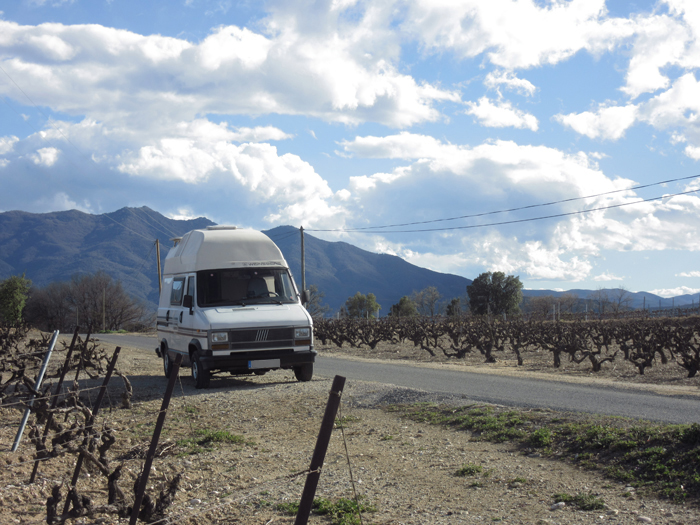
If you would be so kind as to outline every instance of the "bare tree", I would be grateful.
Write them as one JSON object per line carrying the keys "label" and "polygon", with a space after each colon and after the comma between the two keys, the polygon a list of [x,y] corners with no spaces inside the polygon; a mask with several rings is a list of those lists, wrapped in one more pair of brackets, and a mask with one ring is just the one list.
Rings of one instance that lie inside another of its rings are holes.
{"label": "bare tree", "polygon": [[413,292],[411,299],[415,304],[420,314],[426,316],[435,317],[439,312],[438,305],[441,295],[435,286],[430,286],[418,292]]}
{"label": "bare tree", "polygon": [[546,318],[547,316],[551,316],[553,306],[557,299],[551,295],[545,295],[543,296],[529,297],[526,305],[528,313],[538,317]]}
{"label": "bare tree", "polygon": [[576,308],[580,301],[579,297],[573,293],[566,293],[557,298],[557,300],[561,312],[572,313],[576,313]]}
{"label": "bare tree", "polygon": [[588,299],[592,301],[595,306],[595,308],[600,315],[604,315],[610,308],[610,299],[607,290],[601,288],[592,292],[588,295]]}
{"label": "bare tree", "polygon": [[52,283],[43,288],[33,290],[27,307],[29,320],[34,324],[51,330],[55,329],[68,330],[77,325],[93,333],[103,329],[103,320],[106,330],[118,330],[124,328],[135,330],[146,328],[153,324],[153,308],[127,294],[119,281],[115,281],[107,274],[101,271],[94,274],[75,275],[70,281]]}
{"label": "bare tree", "polygon": [[627,311],[631,309],[632,299],[632,294],[622,286],[609,291],[609,296],[610,308],[614,315],[618,315],[623,312]]}

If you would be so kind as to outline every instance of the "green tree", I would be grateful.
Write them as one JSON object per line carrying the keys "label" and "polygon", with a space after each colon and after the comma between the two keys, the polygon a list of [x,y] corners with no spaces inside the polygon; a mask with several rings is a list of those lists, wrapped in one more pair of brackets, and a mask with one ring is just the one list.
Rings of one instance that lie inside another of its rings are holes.
{"label": "green tree", "polygon": [[13,276],[0,283],[0,314],[6,323],[17,324],[22,321],[23,312],[25,307],[31,286],[31,280],[27,279],[24,274]]}
{"label": "green tree", "polygon": [[358,292],[355,295],[347,299],[342,314],[348,317],[355,318],[362,318],[377,317],[378,312],[382,307],[377,303],[375,295],[371,293],[364,295]]}
{"label": "green tree", "polygon": [[398,303],[392,305],[389,315],[395,317],[414,317],[418,315],[418,311],[414,302],[407,296],[403,296]]}
{"label": "green tree", "polygon": [[461,302],[460,298],[453,298],[446,308],[446,315],[449,317],[456,317],[462,315],[462,309]]}
{"label": "green tree", "polygon": [[319,291],[317,285],[310,285],[309,290],[310,300],[306,305],[306,309],[313,318],[318,318],[323,317],[330,311],[330,307],[321,302],[325,296],[325,293]]}
{"label": "green tree", "polygon": [[477,315],[492,314],[514,314],[519,312],[519,306],[522,301],[522,284],[518,276],[507,275],[502,272],[483,272],[467,288],[471,312]]}

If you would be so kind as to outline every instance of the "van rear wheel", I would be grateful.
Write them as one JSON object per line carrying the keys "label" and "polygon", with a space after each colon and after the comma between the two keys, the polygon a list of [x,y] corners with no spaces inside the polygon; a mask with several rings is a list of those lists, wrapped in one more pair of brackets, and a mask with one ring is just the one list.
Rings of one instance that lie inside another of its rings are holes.
{"label": "van rear wheel", "polygon": [[200,389],[208,388],[209,384],[211,375],[209,371],[205,370],[202,365],[198,350],[192,353],[192,369],[192,376],[194,380],[195,384],[195,388]]}
{"label": "van rear wheel", "polygon": [[313,372],[314,368],[313,363],[307,363],[293,368],[296,379],[301,382],[307,382],[311,380],[313,376]]}

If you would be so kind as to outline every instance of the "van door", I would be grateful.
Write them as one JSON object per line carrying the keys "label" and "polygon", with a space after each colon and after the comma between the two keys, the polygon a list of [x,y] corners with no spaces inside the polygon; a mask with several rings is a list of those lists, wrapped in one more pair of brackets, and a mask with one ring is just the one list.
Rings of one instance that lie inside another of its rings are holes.
{"label": "van door", "polygon": [[173,277],[169,308],[167,313],[168,325],[170,336],[168,343],[170,349],[180,351],[186,350],[187,346],[186,343],[183,348],[183,338],[179,331],[180,319],[183,315],[182,303],[185,287],[185,276]]}
{"label": "van door", "polygon": [[[193,274],[186,277],[185,295],[192,296],[192,307],[188,308],[183,305],[179,321],[179,331],[183,339],[184,350],[188,352],[188,347],[190,342],[202,335],[202,332],[197,333],[197,328],[204,328],[196,325],[196,314],[195,275]],[[206,338],[206,329],[203,333]],[[184,295],[183,302],[184,304]]]}

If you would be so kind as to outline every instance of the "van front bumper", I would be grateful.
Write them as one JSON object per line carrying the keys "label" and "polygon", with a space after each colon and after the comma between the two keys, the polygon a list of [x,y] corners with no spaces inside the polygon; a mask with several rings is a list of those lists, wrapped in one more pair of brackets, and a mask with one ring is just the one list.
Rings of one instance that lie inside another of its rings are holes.
{"label": "van front bumper", "polygon": [[[233,352],[229,355],[223,356],[211,356],[203,355],[199,357],[204,371],[224,371],[234,373],[249,373],[258,370],[273,369],[277,368],[288,369],[305,364],[314,363],[317,352],[313,350],[301,351],[290,350],[277,350],[242,352]],[[266,367],[266,363],[272,365]],[[279,359],[279,365],[276,364]]]}

